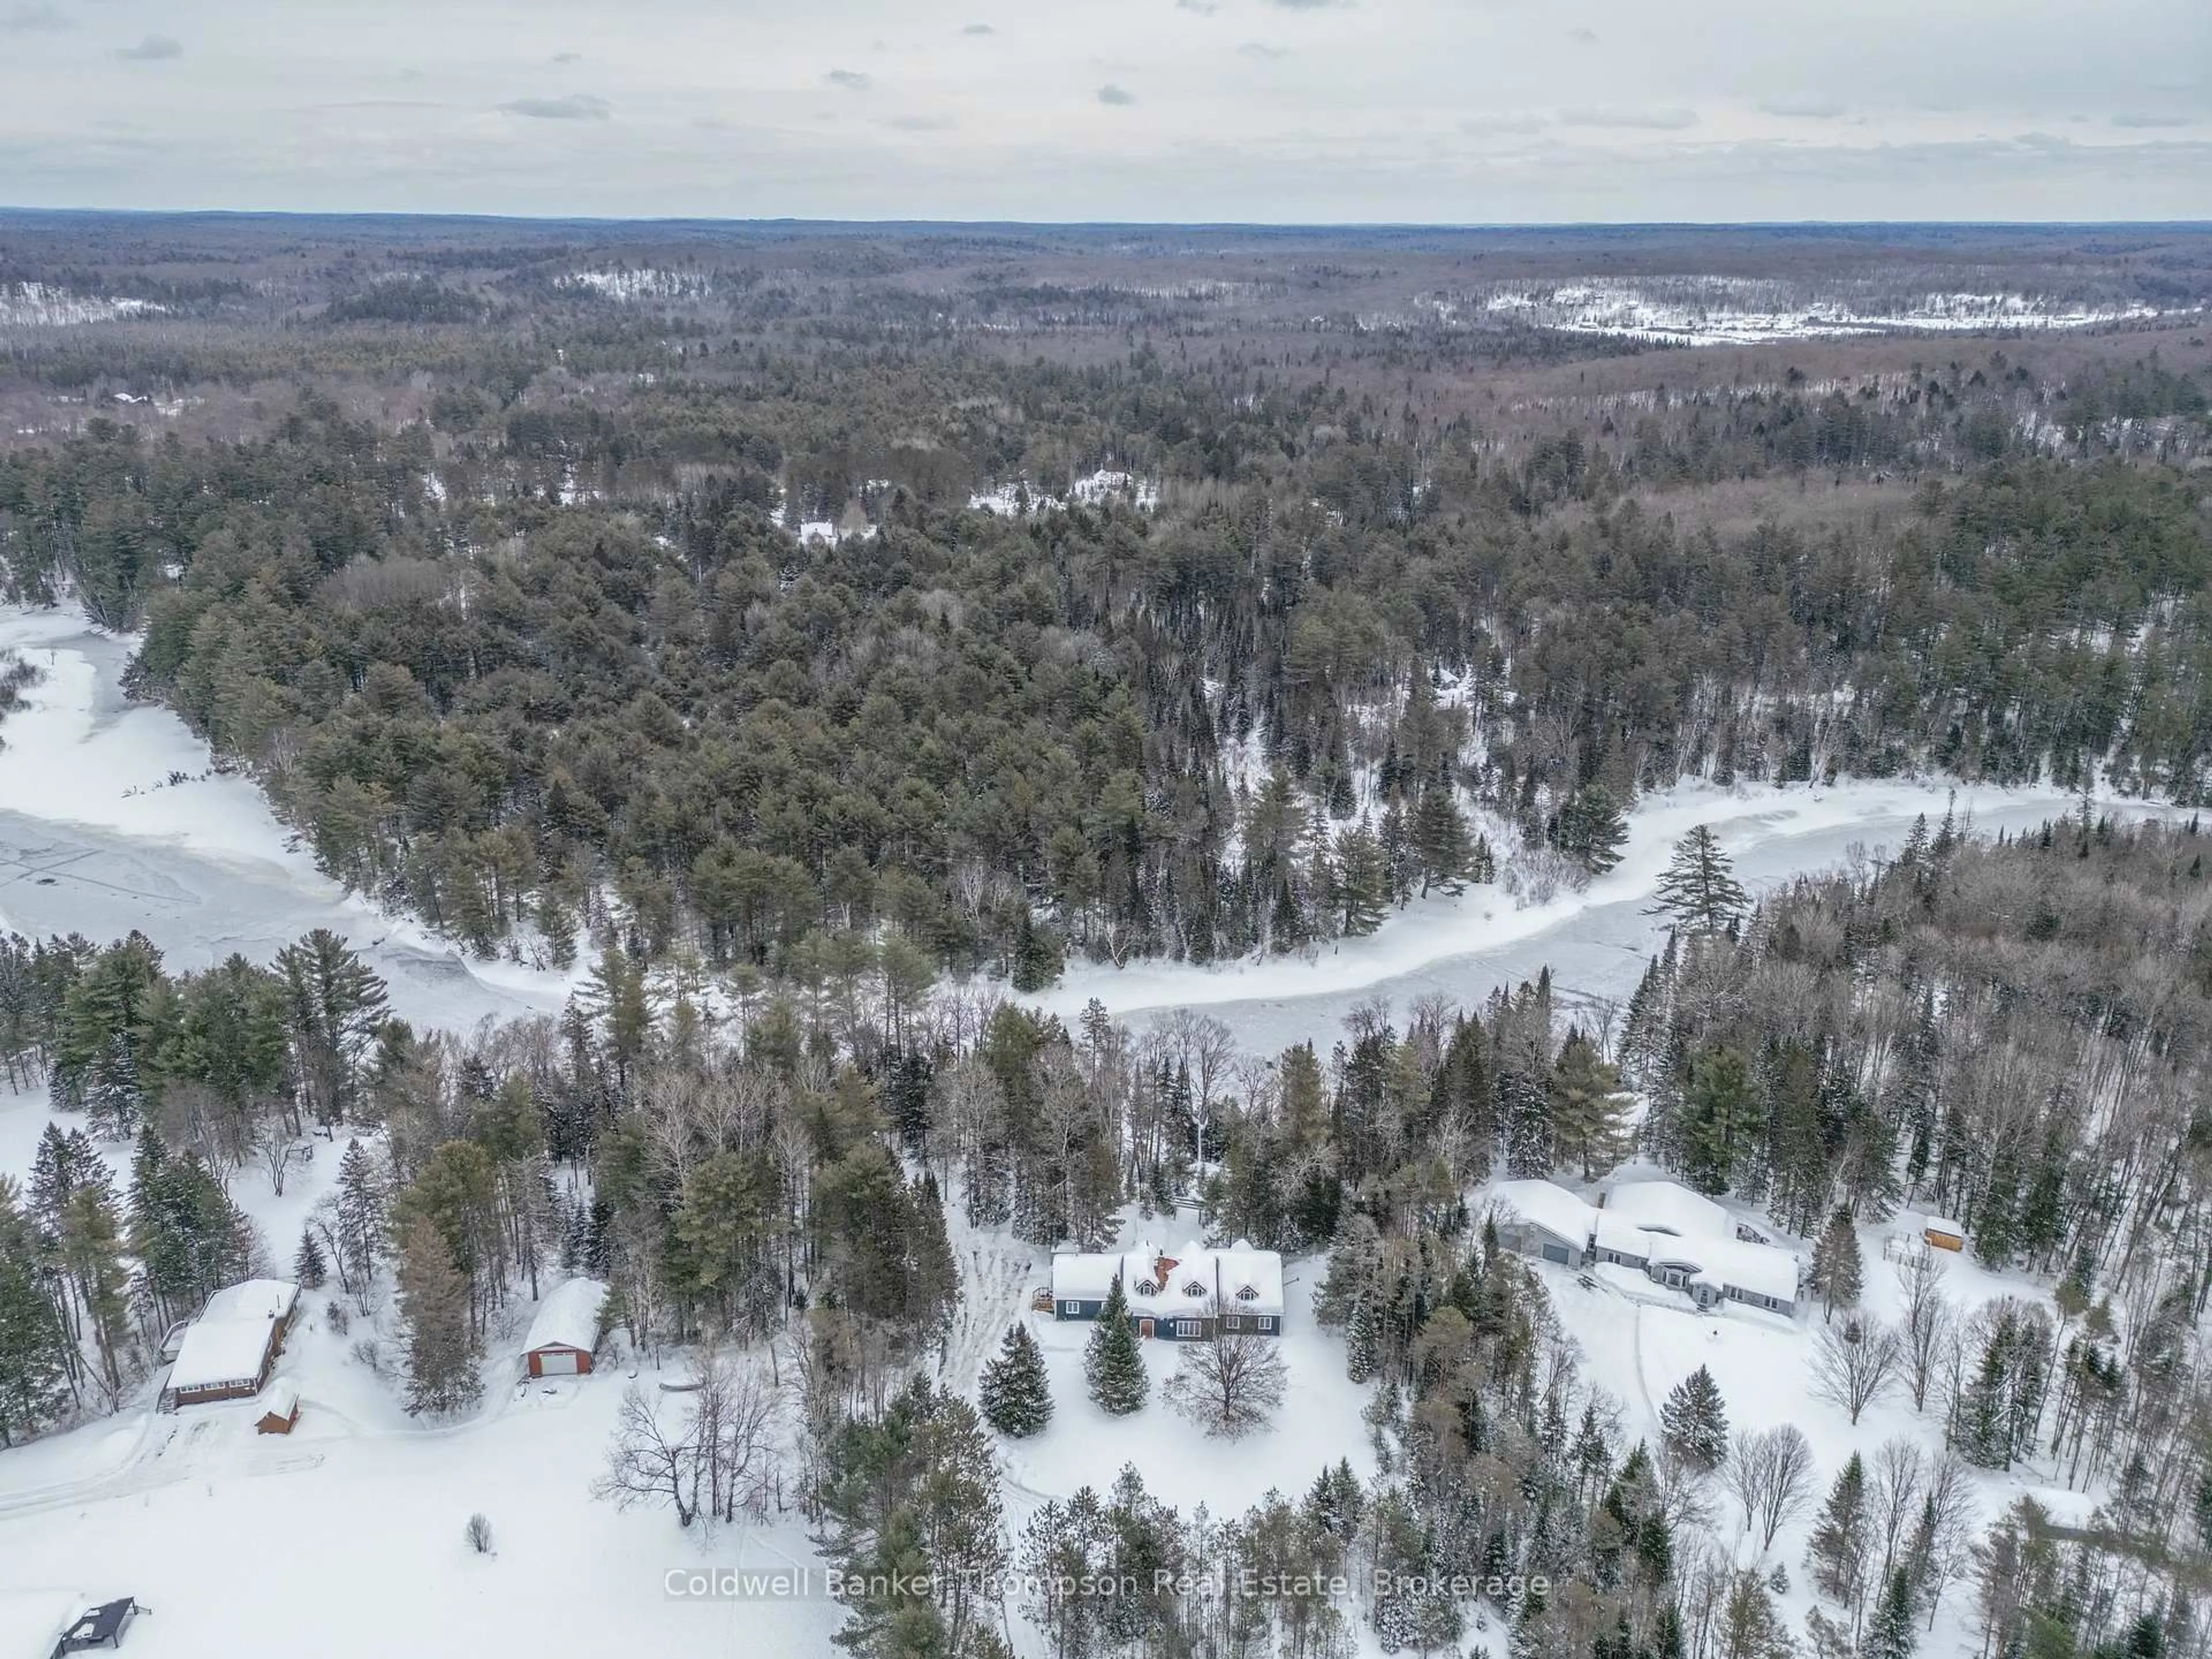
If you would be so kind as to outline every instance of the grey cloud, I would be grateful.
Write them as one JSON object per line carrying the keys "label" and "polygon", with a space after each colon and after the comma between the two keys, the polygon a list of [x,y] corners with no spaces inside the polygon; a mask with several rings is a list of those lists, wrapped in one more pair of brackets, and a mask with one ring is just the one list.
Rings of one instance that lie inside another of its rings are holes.
{"label": "grey cloud", "polygon": [[512,100],[498,106],[504,112],[536,119],[583,121],[604,121],[610,118],[613,110],[606,100],[589,94],[580,94],[555,97],[526,97]]}
{"label": "grey cloud", "polygon": [[1541,117],[1518,113],[1499,113],[1472,116],[1462,118],[1459,124],[1462,131],[1471,135],[1498,134],[1532,134],[1541,131],[1547,124]]}
{"label": "grey cloud", "polygon": [[1300,11],[1315,10],[1351,6],[1354,0],[1270,0],[1270,3],[1281,9]]}
{"label": "grey cloud", "polygon": [[572,64],[581,61],[583,56],[580,52],[571,51],[565,51],[555,54],[550,61],[556,64]]}
{"label": "grey cloud", "polygon": [[882,125],[895,130],[910,132],[936,132],[953,131],[957,124],[949,116],[905,115],[888,118]]}
{"label": "grey cloud", "polygon": [[1133,106],[1137,100],[1133,94],[1115,84],[1109,83],[1098,88],[1096,96],[1098,102],[1104,105],[1117,106]]}
{"label": "grey cloud", "polygon": [[830,70],[823,78],[830,83],[847,90],[855,92],[866,92],[872,85],[872,78],[866,73],[841,68]]}
{"label": "grey cloud", "polygon": [[70,19],[55,7],[45,4],[22,4],[15,7],[0,17],[0,28],[10,32],[49,32],[64,30],[72,26]]}
{"label": "grey cloud", "polygon": [[2113,115],[2111,124],[2116,127],[2126,129],[2162,129],[2186,126],[2193,124],[2189,117],[2167,114],[2135,112]]}
{"label": "grey cloud", "polygon": [[143,62],[171,61],[183,57],[184,50],[182,44],[173,37],[160,34],[149,34],[136,45],[118,49],[114,56],[125,61]]}
{"label": "grey cloud", "polygon": [[1212,15],[1218,9],[1215,0],[1176,0],[1177,9],[1203,15]]}
{"label": "grey cloud", "polygon": [[1568,29],[1568,37],[1577,44],[1587,46],[1594,46],[1599,43],[1600,37],[1595,30],[1583,26]]}
{"label": "grey cloud", "polygon": [[968,25],[961,31],[963,35],[971,36],[987,36],[997,33],[994,27],[988,23],[979,22]]}
{"label": "grey cloud", "polygon": [[1565,125],[1589,128],[1656,131],[1683,131],[1697,125],[1698,118],[1693,110],[1674,107],[1602,106],[1565,110],[1559,118]]}
{"label": "grey cloud", "polygon": [[1776,117],[1825,120],[1840,118],[1847,112],[1844,106],[1833,100],[1811,96],[1798,97],[1780,97],[1762,101],[1758,106],[1760,112]]}
{"label": "grey cloud", "polygon": [[1282,58],[1289,55],[1286,49],[1262,42],[1254,41],[1245,43],[1237,48],[1238,55],[1258,60],[1273,60]]}

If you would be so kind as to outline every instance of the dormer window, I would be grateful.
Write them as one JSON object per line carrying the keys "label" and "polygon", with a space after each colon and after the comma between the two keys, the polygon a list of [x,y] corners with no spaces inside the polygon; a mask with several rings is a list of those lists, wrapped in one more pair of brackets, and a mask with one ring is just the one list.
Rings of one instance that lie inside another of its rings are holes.
{"label": "dormer window", "polygon": [[1259,1299],[1259,1293],[1254,1286],[1248,1285],[1239,1288],[1236,1292],[1237,1299],[1245,1302],[1252,1302]]}
{"label": "dormer window", "polygon": [[1183,1294],[1187,1297],[1194,1298],[1202,1297],[1207,1293],[1205,1286],[1199,1280],[1194,1279],[1186,1283],[1183,1288]]}
{"label": "dormer window", "polygon": [[1157,1296],[1160,1286],[1153,1280],[1148,1279],[1139,1281],[1136,1287],[1137,1294],[1146,1297]]}

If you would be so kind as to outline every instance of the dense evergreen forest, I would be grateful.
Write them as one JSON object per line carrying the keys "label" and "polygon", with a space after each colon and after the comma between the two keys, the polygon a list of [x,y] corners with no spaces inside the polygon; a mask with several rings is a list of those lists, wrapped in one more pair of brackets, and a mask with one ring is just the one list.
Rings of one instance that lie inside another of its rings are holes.
{"label": "dense evergreen forest", "polygon": [[[137,680],[259,778],[329,872],[488,952],[513,939],[565,963],[585,936],[788,975],[842,951],[893,952],[900,975],[1002,973],[1026,989],[1051,981],[1067,955],[1214,959],[1365,931],[1414,891],[1498,878],[1545,890],[1607,866],[1623,807],[1682,776],[1785,781],[1938,768],[1964,778],[2103,785],[2194,802],[2205,793],[2208,514],[2191,473],[2138,459],[1958,454],[1885,516],[1828,526],[1690,527],[1638,493],[1653,478],[1829,464],[1777,446],[1778,429],[1826,418],[1809,392],[1739,398],[1728,416],[1591,446],[1572,434],[1497,458],[1467,415],[1439,422],[1319,380],[1234,393],[1225,376],[1171,373],[1153,352],[1093,370],[780,358],[764,350],[690,361],[611,409],[541,390],[560,369],[458,363],[420,422],[388,432],[312,396],[264,436],[238,443],[162,441],[102,416],[69,442],[0,458],[0,562],[21,597],[76,596],[104,624],[145,629]],[[1168,481],[1157,509],[1121,494],[1023,517],[970,507],[970,486],[1044,455],[1080,456]],[[1955,369],[1930,376],[1896,412],[1900,451],[1954,428]]]}

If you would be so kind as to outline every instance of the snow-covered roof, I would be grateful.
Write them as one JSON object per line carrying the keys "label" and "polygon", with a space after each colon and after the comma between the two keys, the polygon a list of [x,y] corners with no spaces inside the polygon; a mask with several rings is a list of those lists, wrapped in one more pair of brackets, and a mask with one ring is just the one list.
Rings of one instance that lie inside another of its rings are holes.
{"label": "snow-covered roof", "polygon": [[544,1297],[530,1328],[525,1346],[526,1352],[552,1347],[568,1348],[587,1353],[594,1351],[599,1333],[599,1318],[608,1291],[605,1282],[580,1278],[566,1281]]}
{"label": "snow-covered roof", "polygon": [[1735,1238],[1735,1220],[1723,1206],[1677,1183],[1665,1180],[1624,1182],[1612,1188],[1603,1206],[1607,1212],[1640,1227],[1686,1238]]}
{"label": "snow-covered roof", "polygon": [[0,1655],[9,1659],[51,1659],[64,1631],[84,1613],[89,1602],[83,1594],[73,1591],[28,1589],[0,1590]]}
{"label": "snow-covered roof", "polygon": [[195,1390],[250,1383],[258,1381],[274,1340],[274,1322],[289,1315],[297,1303],[298,1285],[286,1281],[255,1279],[228,1286],[215,1293],[185,1334],[166,1384],[170,1390]]}
{"label": "snow-covered roof", "polygon": [[1279,1252],[1255,1249],[1242,1239],[1225,1248],[1208,1248],[1191,1241],[1177,1250],[1162,1251],[1145,1242],[1121,1253],[1056,1252],[1053,1259],[1053,1292],[1055,1300],[1103,1300],[1118,1273],[1131,1311],[1156,1317],[1186,1316],[1204,1311],[1218,1299],[1221,1311],[1279,1315],[1284,1310],[1283,1268]]}
{"label": "snow-covered roof", "polygon": [[1799,1288],[1797,1260],[1790,1253],[1775,1247],[1729,1238],[1695,1240],[1687,1245],[1686,1253],[1696,1257],[1703,1275],[1722,1285],[1785,1302],[1795,1302]]}
{"label": "snow-covered roof", "polygon": [[1931,1215],[1925,1218],[1923,1230],[1962,1237],[1966,1235],[1964,1228],[1954,1220]]}
{"label": "snow-covered roof", "polygon": [[1588,1243],[1601,1214],[1583,1200],[1554,1183],[1541,1180],[1516,1180],[1499,1182],[1492,1190],[1491,1198],[1497,1206],[1564,1239],[1571,1240],[1578,1246]]}
{"label": "snow-covered roof", "polygon": [[298,1408],[300,1400],[296,1385],[289,1377],[279,1377],[273,1380],[260,1399],[264,1415],[289,1419]]}

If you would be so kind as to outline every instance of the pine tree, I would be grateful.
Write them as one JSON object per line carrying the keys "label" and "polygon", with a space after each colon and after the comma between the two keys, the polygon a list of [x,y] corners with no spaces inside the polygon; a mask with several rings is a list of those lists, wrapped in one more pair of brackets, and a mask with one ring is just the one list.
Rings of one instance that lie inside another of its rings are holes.
{"label": "pine tree", "polygon": [[1824,1317],[1830,1317],[1838,1307],[1846,1310],[1857,1307],[1863,1286],[1863,1262],[1856,1233],[1848,1212],[1839,1208],[1833,1213],[1815,1247],[1808,1275],[1809,1287],[1820,1294],[1824,1305]]}
{"label": "pine tree", "polygon": [[982,1368],[978,1400],[983,1416],[995,1430],[1012,1437],[1025,1437],[1041,1431],[1050,1420],[1054,1407],[1041,1350],[1024,1324],[1009,1326],[1000,1355]]}
{"label": "pine tree", "polygon": [[409,1342],[408,1413],[445,1415],[472,1405],[482,1395],[480,1342],[471,1317],[469,1286],[465,1277],[455,1265],[444,1237],[427,1215],[412,1218],[399,1239],[398,1290]]}
{"label": "pine tree", "polygon": [[1085,1351],[1085,1376],[1092,1401],[1112,1416],[1127,1416],[1144,1407],[1149,1391],[1149,1376],[1120,1278],[1117,1274]]}
{"label": "pine tree", "polygon": [[314,1291],[321,1289],[327,1280],[328,1263],[323,1249],[310,1224],[303,1228],[293,1265],[294,1277],[303,1290]]}
{"label": "pine tree", "polygon": [[1467,880],[1474,851],[1465,821],[1448,785],[1433,784],[1422,793],[1413,816],[1411,832],[1413,849],[1420,873],[1420,891],[1425,896],[1432,884],[1443,886],[1447,892],[1460,892]]}
{"label": "pine tree", "polygon": [[53,1303],[40,1286],[39,1254],[31,1224],[20,1206],[13,1178],[0,1173],[0,1448],[51,1428],[69,1407],[70,1340]]}
{"label": "pine tree", "polygon": [[1558,1159],[1551,1100],[1542,1082],[1516,1066],[1498,1071],[1495,1084],[1504,1162],[1508,1176],[1515,1179],[1540,1179],[1550,1176]]}
{"label": "pine tree", "polygon": [[1388,864],[1374,830],[1364,821],[1340,832],[1335,844],[1335,898],[1340,932],[1350,937],[1372,933],[1386,915],[1390,894]]}
{"label": "pine tree", "polygon": [[1906,1567],[1901,1565],[1893,1567],[1860,1647],[1860,1659],[1912,1659],[1917,1650],[1917,1632],[1913,1583]]}
{"label": "pine tree", "polygon": [[1723,1399],[1708,1368],[1702,1364],[1672,1389],[1660,1411],[1665,1444],[1686,1466],[1705,1473],[1717,1469],[1729,1453],[1729,1431]]}
{"label": "pine tree", "polygon": [[366,1147],[357,1139],[350,1139],[341,1157],[336,1190],[336,1265],[341,1284],[357,1301],[366,1296],[374,1276],[376,1261],[383,1249],[388,1220],[388,1201],[385,1182]]}
{"label": "pine tree", "polygon": [[1626,1156],[1632,1142],[1617,1072],[1600,1059],[1596,1048],[1577,1028],[1570,1031],[1551,1072],[1549,1103],[1556,1157],[1560,1164],[1578,1165],[1585,1181],[1610,1170]]}
{"label": "pine tree", "polygon": [[1810,1535],[1808,1548],[1817,1588],[1829,1598],[1855,1611],[1864,1592],[1870,1520],[1863,1457],[1855,1450],[1837,1478]]}
{"label": "pine tree", "polygon": [[1731,1189],[1739,1163],[1747,1155],[1758,1114],[1758,1103],[1741,1052],[1723,1045],[1705,1050],[1692,1056],[1680,1110],[1679,1129],[1682,1169],[1689,1184],[1700,1192],[1716,1196]]}
{"label": "pine tree", "polygon": [[1557,817],[1556,842],[1560,851],[1578,862],[1593,875],[1605,874],[1620,864],[1620,848],[1628,836],[1626,822],[1609,790],[1594,781],[1579,789],[1560,809]]}
{"label": "pine tree", "polygon": [[1698,825],[1676,846],[1668,869],[1662,875],[1656,891],[1656,902],[1645,913],[1667,915],[1684,933],[1709,935],[1727,933],[1742,920],[1748,908],[1747,895],[1733,876],[1733,866],[1708,826]]}

